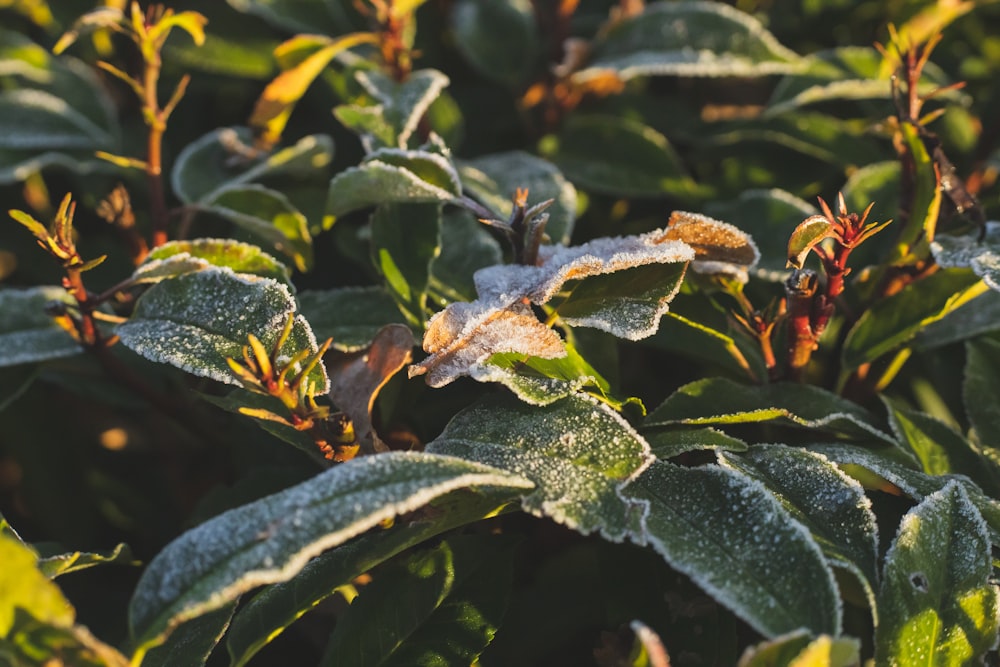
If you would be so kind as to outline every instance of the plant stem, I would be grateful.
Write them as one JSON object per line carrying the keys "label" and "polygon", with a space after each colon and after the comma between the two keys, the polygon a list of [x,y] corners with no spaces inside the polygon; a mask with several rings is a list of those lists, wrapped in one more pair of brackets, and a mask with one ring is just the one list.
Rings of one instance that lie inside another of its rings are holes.
{"label": "plant stem", "polygon": [[157,88],[161,67],[161,62],[158,52],[154,58],[146,60],[144,76],[144,114],[149,130],[147,145],[146,169],[150,192],[152,223],[152,247],[158,247],[168,241],[167,229],[168,214],[162,178],[162,139],[166,126],[164,115],[157,100]]}

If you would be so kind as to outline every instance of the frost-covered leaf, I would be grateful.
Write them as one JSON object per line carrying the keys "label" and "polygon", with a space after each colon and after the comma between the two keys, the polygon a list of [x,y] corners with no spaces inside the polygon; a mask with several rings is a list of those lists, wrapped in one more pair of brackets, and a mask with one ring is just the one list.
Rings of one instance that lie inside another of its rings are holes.
{"label": "frost-covered leaf", "polygon": [[876,631],[875,659],[878,664],[966,665],[975,663],[987,650],[996,646],[998,627],[998,595],[996,586],[991,582],[992,564],[989,537],[986,524],[961,485],[952,481],[941,490],[930,495],[904,517],[894,542],[886,556],[883,586],[879,596],[882,621]]}
{"label": "frost-covered leaf", "polygon": [[234,667],[241,667],[260,649],[298,618],[332,595],[337,587],[350,583],[353,579],[408,548],[453,528],[486,518],[517,495],[521,490],[514,488],[484,487],[473,491],[459,490],[434,499],[428,504],[428,511],[417,516],[411,521],[397,521],[396,525],[385,530],[360,536],[313,559],[297,575],[285,582],[266,587],[243,605],[234,619],[228,635],[227,645]]}
{"label": "frost-covered leaf", "polygon": [[[488,78],[513,88],[522,85],[535,65],[541,48],[540,37],[532,5],[529,0],[460,0],[451,8],[450,19],[456,47],[477,72]],[[511,48],[511,44],[516,44],[518,48]]]}
{"label": "frost-covered leaf", "polygon": [[923,328],[962,306],[985,291],[978,277],[969,270],[942,270],[907,286],[899,292],[879,302],[863,312],[848,334],[843,347],[842,358],[844,367],[843,372],[847,373],[863,364],[868,363],[906,343]]}
{"label": "frost-covered leaf", "polygon": [[222,514],[185,533],[164,548],[148,566],[138,584],[128,612],[133,642],[139,651],[159,644],[176,625],[228,604],[256,586],[287,581],[300,572],[313,557],[399,515],[419,509],[436,498],[457,489],[483,487],[494,488],[531,489],[531,484],[520,476],[450,457],[421,453],[390,453],[348,461],[296,486]]}
{"label": "frost-covered leaf", "polygon": [[807,528],[832,565],[845,568],[857,576],[864,589],[877,625],[878,614],[875,604],[875,592],[878,587],[878,528],[871,504],[860,484],[846,475],[824,457],[814,452],[782,445],[756,445],[743,454],[718,453],[720,462],[761,482],[796,520]]}
{"label": "frost-covered leaf", "polygon": [[[295,312],[295,301],[285,285],[267,279],[236,274],[226,268],[213,268],[157,283],[140,298],[131,317],[116,330],[125,345],[147,359],[172,365],[190,373],[230,384],[240,384],[226,362],[226,358],[240,359],[249,334],[254,334],[269,350],[276,341],[289,314]],[[312,331],[304,318],[297,316],[291,333],[281,352],[288,357],[301,350],[318,351],[318,346]],[[329,383],[321,362],[310,373],[309,378],[318,393],[328,391]]]}
{"label": "frost-covered leaf", "polygon": [[392,377],[410,362],[415,341],[409,328],[401,324],[389,324],[378,331],[369,347],[363,351],[328,355],[327,362],[332,379],[329,395],[334,404],[349,417],[353,425],[356,438],[365,454],[388,450],[375,432],[372,422],[372,412],[375,400],[379,392]]}
{"label": "frost-covered leaf", "polygon": [[173,667],[179,665],[199,667],[205,664],[227,630],[236,606],[234,601],[218,609],[181,624],[162,644],[157,645],[142,657],[142,667]]}
{"label": "frost-covered leaf", "polygon": [[483,156],[459,163],[458,168],[464,191],[474,198],[502,216],[509,216],[513,208],[512,197],[517,188],[528,189],[530,203],[537,203],[550,199],[555,201],[545,210],[549,216],[545,229],[546,234],[557,244],[568,244],[576,218],[577,194],[573,186],[552,163],[522,151],[510,151]]}
{"label": "frost-covered leaf", "polygon": [[1000,292],[990,290],[976,299],[975,308],[961,308],[932,323],[920,331],[914,340],[914,347],[921,350],[932,350],[953,343],[968,340],[980,335],[1000,330]]}
{"label": "frost-covered leaf", "polygon": [[808,202],[781,189],[753,189],[742,192],[737,199],[727,202],[710,202],[705,205],[705,212],[709,215],[729,222],[753,239],[759,247],[760,257],[759,263],[749,272],[756,277],[773,282],[784,280],[788,274],[786,267],[788,250],[786,243],[789,233],[804,219],[816,213],[817,209]]}
{"label": "frost-covered leaf", "polygon": [[405,319],[391,295],[381,287],[347,287],[327,290],[308,290],[298,294],[299,310],[309,323],[319,341],[333,338],[332,349],[344,352],[354,352],[368,346],[382,327],[388,324],[405,322]]}
{"label": "frost-covered leaf", "polygon": [[700,191],[700,186],[694,182],[665,136],[641,122],[616,116],[604,116],[572,114],[558,135],[548,137],[542,141],[540,148],[545,156],[553,162],[571,182],[583,189],[618,196],[649,197],[662,197],[667,195],[688,198]]}
{"label": "frost-covered leaf", "polygon": [[431,355],[409,368],[409,377],[427,373],[427,384],[433,387],[443,386],[470,372],[495,354],[513,352],[549,359],[565,356],[566,350],[562,340],[556,332],[539,321],[529,306],[517,304],[504,308],[482,302],[456,302],[433,316],[428,322],[422,348]]}
{"label": "frost-covered leaf", "polygon": [[807,631],[799,630],[747,648],[741,656],[737,667],[854,667],[860,664],[861,645],[859,640],[849,637],[834,638],[828,635],[822,635],[815,638]]}
{"label": "frost-covered leaf", "polygon": [[0,312],[4,313],[0,321],[0,367],[36,362],[78,354],[83,351],[81,345],[46,312],[46,305],[53,302],[71,306],[76,304],[64,288],[53,286],[38,286],[29,288],[7,288],[0,290]]}
{"label": "frost-covered leaf", "polygon": [[898,440],[915,456],[925,472],[931,475],[943,475],[953,473],[964,474],[993,495],[1000,491],[1000,469],[995,462],[984,456],[982,451],[946,424],[930,415],[903,407],[884,397],[891,426]]}
{"label": "frost-covered leaf", "polygon": [[172,241],[153,249],[133,274],[133,281],[140,283],[151,283],[214,267],[226,267],[238,274],[254,275],[272,279],[292,288],[289,272],[285,266],[256,246],[227,239],[210,239],[205,238],[186,241]]}
{"label": "frost-covered leaf", "polygon": [[641,505],[622,499],[619,490],[654,460],[648,445],[627,422],[609,407],[583,395],[574,395],[544,407],[528,406],[509,397],[490,397],[464,410],[454,417],[439,437],[427,446],[427,451],[453,455],[494,466],[528,478],[536,484],[536,490],[522,497],[522,509],[537,516],[546,516],[583,534],[598,532],[608,540],[618,541],[639,530]]}
{"label": "frost-covered leaf", "polygon": [[332,160],[333,142],[327,135],[308,135],[294,144],[248,160],[242,156],[253,143],[252,133],[247,127],[217,128],[189,144],[178,155],[171,172],[171,185],[174,193],[186,204],[199,203],[213,199],[221,189],[256,181],[266,177],[284,176],[299,177],[319,173]]}
{"label": "frost-covered leaf", "polygon": [[651,429],[645,427],[640,434],[649,442],[651,449],[658,459],[668,459],[688,452],[709,449],[716,449],[740,452],[745,451],[749,448],[744,441],[733,437],[711,427],[684,427],[662,428],[655,427]]}
{"label": "frost-covered leaf", "polygon": [[372,215],[370,223],[373,263],[385,280],[387,290],[393,295],[399,307],[412,325],[422,328],[426,318],[427,292],[433,263],[440,251],[441,206],[437,204],[380,204]]}
{"label": "frost-covered leaf", "polygon": [[355,77],[374,102],[371,106],[348,105],[335,108],[334,113],[343,124],[361,135],[368,152],[385,147],[408,148],[414,131],[432,103],[449,83],[448,76],[437,70],[425,69],[412,72],[404,82],[399,82],[376,70],[361,70],[355,73]]}
{"label": "frost-covered leaf", "polygon": [[1000,341],[988,338],[980,338],[966,343],[966,363],[962,391],[966,413],[974,429],[978,439],[984,446],[995,448],[1000,447],[1000,406],[997,401],[986,398],[1000,396]]}
{"label": "frost-covered leaf", "polygon": [[723,4],[696,0],[670,3],[650,3],[643,12],[616,23],[595,43],[593,56],[587,68],[575,74],[574,79],[584,81],[610,69],[623,79],[654,75],[670,75],[694,77],[716,76],[745,77],[793,71],[799,68],[800,59],[795,53],[784,47],[752,16]]}
{"label": "frost-covered leaf", "polygon": [[689,577],[719,602],[766,637],[774,637],[806,626],[811,632],[837,634],[840,630],[840,601],[834,578],[816,542],[761,483],[730,469],[713,466],[690,469],[656,461],[622,492],[635,502],[648,503],[641,530],[632,538],[641,543],[648,542],[671,566]]}
{"label": "frost-covered leaf", "polygon": [[461,194],[461,187],[457,173],[448,159],[435,153],[394,149],[381,149],[368,155],[359,166],[346,169],[333,177],[329,187],[324,227],[329,228],[338,217],[355,210],[390,203],[447,203],[455,201]]}
{"label": "frost-covered leaf", "polygon": [[249,184],[222,188],[205,201],[199,209],[214,213],[228,220],[253,235],[267,241],[275,250],[292,259],[298,271],[308,271],[313,265],[313,245],[306,218],[283,193],[255,184]]}
{"label": "frost-covered leaf", "polygon": [[0,149],[29,149],[37,151],[74,149],[103,150],[116,145],[113,136],[69,105],[65,100],[42,90],[20,89],[0,93]]}
{"label": "frost-covered leaf", "polygon": [[694,249],[695,257],[690,266],[693,271],[706,274],[726,274],[732,276],[745,283],[748,279],[748,270],[752,269],[760,258],[760,254],[752,238],[734,226],[698,213],[675,211],[671,215],[664,233],[664,239],[681,241]]}
{"label": "frost-covered leaf", "polygon": [[992,290],[1000,290],[1000,222],[988,222],[983,240],[979,241],[975,234],[963,236],[938,235],[931,244],[931,249],[938,264],[946,268],[971,268]]}
{"label": "frost-covered leaf", "polygon": [[859,405],[815,386],[789,383],[773,383],[761,386],[744,385],[722,377],[704,379],[684,385],[647,416],[644,427],[673,424],[730,424],[772,421],[835,433],[863,440],[870,440],[873,436],[882,442],[895,443],[894,439],[879,428],[873,415]]}
{"label": "frost-covered leaf", "polygon": [[453,537],[431,549],[415,552],[403,562],[395,562],[380,570],[378,578],[364,588],[334,629],[321,664],[325,667],[348,664],[360,667],[474,664],[481,651],[493,638],[506,609],[513,578],[513,557],[510,538],[468,535]]}
{"label": "frost-covered leaf", "polygon": [[846,444],[817,444],[809,446],[811,450],[820,453],[841,466],[858,466],[876,475],[915,500],[920,500],[940,490],[951,481],[956,481],[964,487],[967,495],[989,525],[994,543],[1000,545],[1000,502],[985,495],[981,489],[964,476],[949,475],[933,476],[916,469],[916,463],[897,448],[872,448]]}
{"label": "frost-covered leaf", "polygon": [[112,564],[122,564],[135,565],[139,563],[133,557],[130,548],[125,544],[119,544],[113,549],[106,552],[82,552],[78,551],[61,553],[39,557],[38,567],[47,577],[51,578],[101,565]]}

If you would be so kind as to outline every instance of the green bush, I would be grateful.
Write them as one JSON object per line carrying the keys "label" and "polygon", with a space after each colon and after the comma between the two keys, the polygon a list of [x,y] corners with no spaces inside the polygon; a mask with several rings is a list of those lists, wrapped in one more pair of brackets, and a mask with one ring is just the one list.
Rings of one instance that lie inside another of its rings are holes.
{"label": "green bush", "polygon": [[640,0],[234,0],[149,7],[117,2],[0,0],[0,193],[12,219],[0,232],[0,665],[719,665],[998,665],[998,597],[992,552],[1000,533],[1000,223],[987,221],[997,210],[1000,9],[971,2],[647,2]]}

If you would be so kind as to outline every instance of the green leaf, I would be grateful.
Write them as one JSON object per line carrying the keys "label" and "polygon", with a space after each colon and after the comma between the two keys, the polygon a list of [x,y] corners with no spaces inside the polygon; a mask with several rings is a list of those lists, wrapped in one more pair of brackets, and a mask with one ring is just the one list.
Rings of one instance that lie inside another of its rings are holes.
{"label": "green leaf", "polygon": [[363,70],[356,72],[355,77],[364,89],[374,99],[375,104],[370,106],[348,105],[335,108],[334,113],[344,125],[361,135],[368,151],[386,147],[405,149],[409,147],[414,131],[432,103],[449,83],[449,78],[438,70],[426,69],[415,71],[402,83],[376,70]]}
{"label": "green leaf", "polygon": [[[475,299],[474,273],[479,269],[502,263],[503,253],[499,242],[490,233],[485,226],[465,209],[451,209],[444,212],[441,228],[441,253],[432,265],[431,285],[454,300],[471,300]],[[462,186],[468,187],[467,181]]]}
{"label": "green leaf", "polygon": [[937,263],[944,267],[971,268],[992,290],[1000,290],[1000,223],[988,222],[982,241],[972,236],[957,236],[938,235],[930,246]]}
{"label": "green leaf", "polygon": [[990,398],[1000,395],[1000,342],[987,338],[980,338],[966,343],[966,362],[962,390],[966,414],[974,429],[978,439],[983,445],[994,449],[1000,447],[1000,406]]}
{"label": "green leaf", "polygon": [[794,230],[803,220],[817,213],[817,209],[808,202],[780,189],[753,189],[742,192],[737,199],[726,202],[711,202],[705,206],[706,214],[729,222],[751,236],[759,247],[761,259],[751,273],[757,277],[773,282],[784,280],[789,273],[786,267],[788,251],[786,241],[790,230]]}
{"label": "green leaf", "polygon": [[5,564],[0,570],[0,637],[6,637],[15,623],[15,613],[18,608],[27,611],[34,618],[47,624],[65,627],[71,626],[74,619],[74,610],[60,590],[37,566],[37,556],[28,546],[5,535],[0,535],[0,561]]}
{"label": "green leaf", "polygon": [[914,468],[916,464],[897,448],[873,448],[844,444],[817,444],[809,446],[811,450],[818,452],[841,466],[858,466],[876,475],[894,486],[913,499],[920,500],[940,490],[952,481],[956,481],[963,486],[967,495],[986,521],[991,530],[993,543],[1000,543],[1000,503],[984,494],[980,488],[963,476],[948,475],[932,476]]}
{"label": "green leaf", "polygon": [[452,8],[450,18],[456,47],[469,63],[481,75],[511,88],[516,88],[525,83],[536,66],[542,46],[531,2],[527,0],[459,0]]}
{"label": "green leaf", "polygon": [[171,633],[165,642],[153,648],[142,657],[141,667],[170,667],[180,665],[199,667],[205,664],[227,629],[237,604],[232,602],[216,610],[184,623]]}
{"label": "green leaf", "polygon": [[793,71],[799,68],[799,56],[782,46],[753,16],[721,4],[695,1],[670,3],[654,3],[646,6],[646,10],[617,23],[594,43],[594,54],[587,68],[573,75],[576,81],[584,81],[606,70],[611,70],[624,80],[639,76],[671,75],[691,77],[745,77]]}
{"label": "green leaf", "polygon": [[338,173],[330,182],[324,228],[329,228],[338,217],[355,210],[390,203],[447,203],[455,201],[462,191],[458,176],[448,159],[436,154],[422,151],[406,151],[395,149],[382,149],[372,153],[357,167],[350,168]]}
{"label": "green leaf", "polygon": [[331,3],[324,0],[227,0],[228,4],[237,11],[251,14],[259,17],[270,24],[291,32],[299,33],[336,35],[344,32],[345,26],[335,20],[329,8]]}
{"label": "green leaf", "polygon": [[0,654],[4,659],[4,664],[14,667],[33,667],[50,662],[53,656],[63,664],[75,667],[128,667],[128,661],[120,652],[98,640],[83,626],[62,624],[39,619],[23,609],[19,608],[15,610],[13,626],[0,639]]}
{"label": "green leaf", "polygon": [[915,264],[926,259],[928,253],[927,241],[934,238],[940,213],[943,194],[940,167],[930,154],[914,122],[902,122],[900,126],[900,133],[907,146],[910,158],[914,166],[912,189],[908,194],[910,198],[908,215],[905,219],[906,225],[897,231],[897,241],[887,261],[893,264]]}
{"label": "green leaf", "polygon": [[203,210],[214,213],[232,222],[238,227],[270,243],[273,248],[291,259],[299,271],[307,271],[313,267],[313,245],[306,218],[282,193],[259,185],[252,184],[227,187],[217,190],[211,198],[205,200]]}
{"label": "green leaf", "polygon": [[703,193],[702,188],[691,179],[679,157],[664,136],[652,128],[637,121],[619,117],[573,114],[566,122],[559,134],[546,137],[539,146],[543,155],[554,162],[567,178],[580,188],[610,195],[640,197],[662,197],[668,195],[687,199]]}
{"label": "green leaf", "polygon": [[[254,334],[269,350],[276,341],[288,316],[295,311],[295,302],[285,285],[267,279],[236,274],[225,268],[213,268],[160,282],[153,286],[140,298],[130,319],[116,328],[123,344],[147,359],[172,365],[189,373],[229,384],[241,384],[224,360],[228,358],[240,359],[249,334]],[[297,315],[291,334],[281,349],[286,358],[301,350],[318,351],[314,335],[305,319]],[[309,377],[318,394],[327,391],[330,385],[321,362],[311,372]]]}
{"label": "green leaf", "polygon": [[549,359],[511,352],[494,354],[482,363],[471,368],[470,376],[481,382],[499,382],[515,393],[521,400],[534,405],[547,405],[585,388],[593,388],[592,393],[617,408],[621,407],[623,403],[609,398],[610,387],[607,382],[576,350],[572,345],[567,343],[565,357]]}
{"label": "green leaf", "polygon": [[755,445],[743,454],[718,453],[720,462],[762,483],[779,501],[792,517],[807,528],[831,564],[848,570],[857,577],[864,589],[877,626],[878,614],[875,604],[875,592],[878,586],[878,528],[871,504],[860,485],[819,454],[783,445]]}
{"label": "green leaf", "polygon": [[847,374],[862,365],[874,360],[906,343],[923,328],[985,292],[985,286],[972,272],[963,270],[942,270],[909,285],[899,292],[877,303],[863,313],[847,335],[842,352],[843,374]]}
{"label": "green leaf", "polygon": [[1000,293],[991,290],[976,299],[975,308],[961,308],[950,313],[940,320],[932,323],[918,333],[914,341],[914,347],[919,350],[933,350],[957,342],[965,341],[978,336],[1000,330]]}
{"label": "green leaf", "polygon": [[377,207],[371,218],[372,259],[374,264],[385,280],[387,291],[393,296],[409,323],[422,329],[426,319],[427,293],[432,264],[440,251],[441,206],[437,204],[382,204]]}
{"label": "green leaf", "polygon": [[522,498],[522,509],[537,516],[546,516],[583,534],[598,532],[607,540],[619,541],[639,527],[639,507],[621,497],[618,490],[653,460],[648,444],[612,409],[583,395],[574,395],[544,407],[529,406],[508,397],[489,397],[464,410],[454,417],[440,436],[427,446],[427,451],[452,455],[504,469],[533,481],[537,489]]}
{"label": "green leaf", "polygon": [[925,472],[931,475],[943,475],[951,473],[964,474],[988,491],[995,495],[1000,489],[1000,468],[964,437],[942,422],[929,415],[902,407],[887,398],[882,398],[887,408],[892,428],[897,437],[917,459]]}
{"label": "green leaf", "polygon": [[720,603],[766,637],[774,637],[804,627],[815,633],[840,633],[840,601],[833,576],[816,542],[761,483],[729,469],[712,466],[690,469],[657,461],[622,491],[628,499],[649,504],[640,530],[634,539],[648,542],[673,568],[685,574]]}
{"label": "green leaf", "polygon": [[709,449],[714,449],[741,452],[745,451],[749,448],[744,441],[733,437],[711,427],[696,428],[692,427],[676,427],[667,429],[658,428],[641,430],[641,434],[649,443],[653,454],[659,459],[663,460],[675,457],[688,452]]}
{"label": "green leaf", "polygon": [[395,563],[379,571],[379,576],[359,594],[334,630],[321,665],[389,666],[473,664],[481,651],[493,639],[506,606],[513,578],[513,563],[509,539],[471,535],[455,537],[429,550],[415,553],[403,562]]}
{"label": "green leaf", "polygon": [[800,630],[776,638],[748,648],[741,657],[738,667],[854,667],[861,663],[860,653],[861,647],[860,641],[849,637],[833,638],[828,635],[823,635],[814,639],[808,632]]}
{"label": "green leaf", "polygon": [[733,424],[771,421],[825,431],[867,441],[873,437],[886,443],[895,443],[894,439],[877,426],[874,416],[860,406],[818,387],[791,383],[773,383],[761,386],[743,385],[725,378],[707,378],[684,385],[647,416],[644,427],[674,424]]}
{"label": "green leaf", "polygon": [[104,552],[69,552],[41,557],[38,562],[38,567],[43,574],[51,579],[66,574],[102,565],[115,564],[137,565],[138,561],[134,559],[130,549],[126,544],[120,543],[114,549]]}
{"label": "green leaf", "polygon": [[133,640],[139,654],[161,642],[176,625],[219,608],[259,585],[287,581],[300,572],[310,559],[394,517],[419,509],[439,496],[461,488],[480,487],[530,489],[532,484],[522,478],[499,470],[448,457],[419,453],[391,453],[352,460],[326,471],[301,484],[224,513],[181,535],[166,547],[150,563],[139,582],[128,611]]}
{"label": "green leaf", "polygon": [[0,322],[0,367],[36,362],[79,354],[82,350],[80,344],[49,315],[45,311],[47,304],[54,302],[73,307],[75,302],[63,288],[54,286],[37,286],[28,288],[10,288],[0,289],[0,311],[5,315]]}
{"label": "green leaf", "polygon": [[131,277],[137,282],[152,283],[213,267],[226,267],[238,274],[253,275],[272,279],[293,289],[288,269],[274,258],[256,246],[227,239],[195,239],[188,241],[172,241],[153,249]]}
{"label": "green leaf", "polygon": [[513,208],[512,196],[519,187],[529,191],[529,203],[534,204],[550,199],[555,201],[546,211],[549,217],[544,230],[553,243],[569,244],[576,216],[577,200],[576,190],[552,163],[521,151],[510,151],[483,156],[459,163],[458,168],[464,190],[467,194],[494,211],[505,217],[510,215]]}
{"label": "green leaf", "polygon": [[810,251],[825,239],[833,237],[832,224],[824,215],[814,215],[807,218],[794,229],[788,243],[787,258],[788,264],[797,269],[803,268],[804,262]]}
{"label": "green leaf", "polygon": [[427,514],[379,532],[360,536],[313,559],[297,575],[286,582],[267,587],[244,604],[234,619],[228,635],[227,644],[233,667],[242,667],[259,650],[292,623],[334,593],[336,588],[350,583],[353,579],[408,548],[453,528],[485,518],[516,496],[519,489],[483,487],[474,491],[460,490],[439,497],[429,502]]}
{"label": "green leaf", "polygon": [[[263,412],[269,412],[278,415],[288,415],[288,409],[276,398],[238,388],[225,395],[221,396],[202,393],[198,393],[199,397],[209,403],[229,412],[253,419],[256,425],[279,440],[295,447],[309,456],[317,463],[325,463],[314,439],[308,434],[289,425],[259,416]],[[246,413],[244,409],[261,412]]]}
{"label": "green leaf", "polygon": [[875,660],[880,664],[973,665],[988,650],[996,645],[998,626],[998,592],[990,581],[992,569],[990,542],[986,524],[962,487],[953,482],[926,498],[902,519],[895,541],[886,556],[884,580],[879,597],[882,621],[876,631]]}
{"label": "green leaf", "polygon": [[333,154],[333,142],[327,135],[310,135],[298,140],[295,144],[248,160],[240,155],[240,151],[245,151],[253,144],[252,132],[247,128],[237,127],[216,129],[188,144],[178,155],[171,172],[171,186],[177,197],[188,204],[210,201],[223,189],[259,180],[265,177],[286,176],[297,179],[322,173],[321,169],[331,162]]}
{"label": "green leaf", "polygon": [[89,151],[113,149],[116,145],[114,137],[74,108],[65,100],[53,94],[40,90],[20,89],[0,93],[0,149],[29,149],[35,151],[84,149]]}
{"label": "green leaf", "polygon": [[379,329],[388,324],[403,323],[405,319],[392,296],[382,287],[348,287],[326,290],[309,290],[298,294],[300,312],[308,321],[319,340],[333,339],[332,348],[344,352],[353,352],[363,349],[371,343]]}

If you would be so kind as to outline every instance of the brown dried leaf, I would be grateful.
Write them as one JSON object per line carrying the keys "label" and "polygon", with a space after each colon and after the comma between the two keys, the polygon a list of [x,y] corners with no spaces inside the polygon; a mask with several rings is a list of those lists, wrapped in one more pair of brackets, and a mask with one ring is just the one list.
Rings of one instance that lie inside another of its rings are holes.
{"label": "brown dried leaf", "polygon": [[325,360],[331,380],[330,397],[334,404],[348,416],[353,423],[357,438],[363,452],[370,453],[389,450],[379,438],[373,427],[371,413],[377,396],[388,380],[412,360],[412,349],[415,343],[412,333],[406,325],[390,324],[380,328],[368,349],[356,352],[328,354]]}
{"label": "brown dried leaf", "polygon": [[418,364],[411,365],[408,372],[410,377],[427,373],[427,384],[433,387],[441,387],[464,375],[468,375],[471,368],[483,363],[496,353],[516,352],[549,359],[566,356],[564,343],[557,333],[539,321],[528,305],[518,302],[512,304],[475,302],[467,303],[453,303],[430,319],[422,347],[431,355]]}
{"label": "brown dried leaf", "polygon": [[691,266],[692,270],[701,273],[723,273],[733,275],[745,281],[747,276],[747,270],[759,261],[759,252],[751,237],[736,227],[701,214],[681,211],[674,211],[671,216],[667,228],[663,233],[663,238],[684,242],[694,249],[695,259]]}

